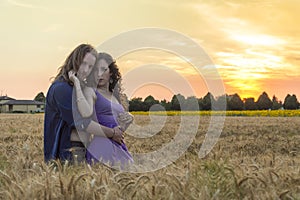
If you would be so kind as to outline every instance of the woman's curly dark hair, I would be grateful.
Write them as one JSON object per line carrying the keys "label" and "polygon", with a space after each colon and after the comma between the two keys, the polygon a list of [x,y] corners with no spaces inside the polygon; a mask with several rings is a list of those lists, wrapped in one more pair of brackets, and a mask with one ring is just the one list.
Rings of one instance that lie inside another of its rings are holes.
{"label": "woman's curly dark hair", "polygon": [[112,56],[106,53],[99,53],[98,56],[98,61],[102,59],[104,59],[107,63],[110,70],[111,75],[111,79],[109,83],[109,91],[112,92],[113,92],[114,89],[118,89],[116,88],[115,88],[120,80],[121,80],[121,75],[119,71],[119,69],[117,65],[115,60],[112,57]]}
{"label": "woman's curly dark hair", "polygon": [[121,85],[121,80],[122,78],[117,65],[116,62],[111,55],[107,53],[101,52],[102,53],[98,53],[97,62],[103,59],[107,62],[111,75],[109,83],[109,91],[112,92],[115,97],[120,101]]}
{"label": "woman's curly dark hair", "polygon": [[[98,54],[96,64],[102,59],[104,59],[107,63],[110,70],[111,75],[111,79],[109,83],[109,91],[113,93],[113,94],[126,111],[128,111],[129,106],[129,102],[127,97],[125,93],[123,93],[121,81],[122,77],[121,78],[121,73],[119,72],[119,68],[116,63],[112,56],[106,53],[103,52]],[[98,67],[94,67],[87,79],[87,86],[96,89],[98,84],[98,81],[94,74],[98,74]]]}

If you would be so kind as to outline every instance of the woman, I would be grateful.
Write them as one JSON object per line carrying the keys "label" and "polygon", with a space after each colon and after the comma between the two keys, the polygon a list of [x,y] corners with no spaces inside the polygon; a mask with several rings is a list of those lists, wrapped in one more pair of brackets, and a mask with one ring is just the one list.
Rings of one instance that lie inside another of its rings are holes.
{"label": "woman", "polygon": [[[89,133],[93,133],[98,135],[110,137],[116,131],[112,129],[102,126],[95,122],[90,118],[85,119],[80,117],[75,120],[73,116],[77,115],[78,111],[76,109],[72,109],[73,83],[68,75],[69,71],[73,71],[77,74],[78,82],[74,84],[83,85],[93,68],[97,58],[97,52],[91,45],[85,44],[81,44],[72,51],[59,71],[49,89],[47,93],[44,124],[44,158],[46,162],[53,160],[59,159],[62,161],[74,161],[77,156],[77,161],[85,160],[85,149],[83,144],[80,139],[85,137],[84,141],[89,141]],[[121,142],[122,138],[122,131],[118,131],[115,137],[117,141]],[[78,95],[77,101],[81,102],[80,96],[83,92],[78,91],[77,97]],[[80,138],[75,128],[75,124],[82,136]],[[69,151],[75,148],[80,150],[76,151]]]}
{"label": "woman", "polygon": [[[86,104],[77,105],[80,113],[87,116],[92,115],[92,105],[95,105],[95,112],[98,122],[105,127],[116,128],[122,131],[126,130],[127,128],[133,120],[132,115],[125,111],[123,107],[120,103],[120,88],[118,82],[121,78],[118,67],[113,59],[109,54],[103,53],[99,53],[95,69],[91,74],[88,80],[89,83],[97,83],[96,89],[92,89],[94,85],[89,84],[90,87],[83,88],[83,93],[86,99]],[[119,165],[124,166],[129,163],[134,162],[123,140],[120,142],[113,140],[114,135],[110,138],[95,136],[94,137],[87,149],[87,155],[86,155],[88,163],[98,162],[100,161],[111,166],[115,166]]]}
{"label": "woman", "polygon": [[[97,119],[100,124],[111,128],[119,126],[121,130],[126,130],[129,125],[133,119],[132,115],[125,111],[123,107],[120,103],[120,84],[119,84],[121,77],[118,67],[113,59],[109,54],[105,53],[99,53],[97,61],[96,66],[98,70],[98,83],[96,93],[97,99],[95,104],[95,108]],[[123,140],[121,144],[120,144],[106,138],[95,136],[90,144],[87,149],[87,161],[90,163],[94,161],[100,161],[104,163],[108,163],[113,166],[119,165],[123,166],[132,162],[134,162]]]}

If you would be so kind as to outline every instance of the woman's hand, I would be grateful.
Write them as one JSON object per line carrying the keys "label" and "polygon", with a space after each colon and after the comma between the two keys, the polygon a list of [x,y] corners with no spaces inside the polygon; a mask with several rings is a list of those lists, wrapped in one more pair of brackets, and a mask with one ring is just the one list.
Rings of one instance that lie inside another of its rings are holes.
{"label": "woman's hand", "polygon": [[128,127],[133,121],[134,118],[133,115],[128,112],[123,112],[125,113],[119,113],[117,120],[123,131],[125,131]]}
{"label": "woman's hand", "polygon": [[124,137],[123,133],[125,133],[119,128],[121,127],[116,126],[118,127],[114,127],[113,130],[112,128],[113,134],[111,138],[112,139],[118,143],[120,144],[124,143]]}
{"label": "woman's hand", "polygon": [[68,73],[69,78],[74,84],[75,85],[80,83],[78,77],[77,79],[76,73],[72,70],[71,69]]}

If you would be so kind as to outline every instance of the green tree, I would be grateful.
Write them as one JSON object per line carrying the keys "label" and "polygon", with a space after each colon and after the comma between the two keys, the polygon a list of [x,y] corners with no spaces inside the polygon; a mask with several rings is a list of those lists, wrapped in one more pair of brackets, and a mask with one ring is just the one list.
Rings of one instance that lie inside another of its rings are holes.
{"label": "green tree", "polygon": [[169,102],[165,99],[160,101],[160,105],[162,105],[165,109],[165,110],[169,111],[167,110],[171,110],[171,102]]}
{"label": "green tree", "polygon": [[150,95],[146,97],[143,103],[144,105],[144,107],[145,111],[149,111],[151,107],[152,106],[156,104],[159,104],[159,101],[158,100],[154,100],[156,99],[152,96]]}
{"label": "green tree", "polygon": [[199,110],[203,110],[203,98],[198,98],[198,100]]}
{"label": "green tree", "polygon": [[35,97],[34,100],[37,101],[45,103],[46,102],[46,98],[43,92],[38,93]]}
{"label": "green tree", "polygon": [[184,108],[182,109],[187,110],[192,110],[196,111],[199,110],[199,107],[197,98],[194,96],[189,96],[191,97],[187,97],[187,99],[185,101]]}
{"label": "green tree", "polygon": [[273,104],[271,100],[266,92],[263,92],[259,97],[257,102],[256,103],[258,109],[261,110],[266,110],[271,109]]}
{"label": "green tree", "polygon": [[252,98],[245,98],[244,100],[245,110],[257,110],[257,106],[255,102],[254,98],[250,97]]}
{"label": "green tree", "polygon": [[171,110],[181,110],[185,103],[185,97],[183,95],[179,94],[176,95],[175,94],[172,98],[171,103]]}
{"label": "green tree", "polygon": [[283,107],[283,106],[281,101],[278,101],[278,98],[274,95],[273,94],[272,103],[272,110],[277,110]]}
{"label": "green tree", "polygon": [[296,95],[293,94],[293,95],[288,94],[285,99],[284,102],[283,106],[285,110],[286,109],[293,110],[295,109],[298,109],[299,107],[299,103],[297,99]]}
{"label": "green tree", "polygon": [[228,110],[228,98],[229,98],[227,94],[223,94],[225,95],[222,95],[216,98],[216,103],[215,101],[216,106],[216,110]]}
{"label": "green tree", "polygon": [[244,104],[240,97],[236,92],[234,95],[229,96],[228,106],[228,110],[244,110]]}
{"label": "green tree", "polygon": [[129,101],[129,111],[145,111],[143,104],[142,98],[138,97],[136,97],[132,99]]}
{"label": "green tree", "polygon": [[215,100],[213,95],[209,92],[203,97],[202,106],[203,110],[212,110],[212,106]]}

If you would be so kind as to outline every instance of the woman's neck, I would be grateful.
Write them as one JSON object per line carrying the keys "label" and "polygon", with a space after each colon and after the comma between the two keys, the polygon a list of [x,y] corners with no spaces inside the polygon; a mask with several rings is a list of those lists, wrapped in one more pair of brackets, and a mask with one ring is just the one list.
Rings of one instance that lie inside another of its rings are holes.
{"label": "woman's neck", "polygon": [[109,88],[104,86],[99,87],[97,88],[99,92],[104,93],[110,94]]}
{"label": "woman's neck", "polygon": [[106,91],[104,90],[109,91],[109,84],[107,83],[105,84],[99,84],[97,87],[97,89],[99,89],[103,91]]}

